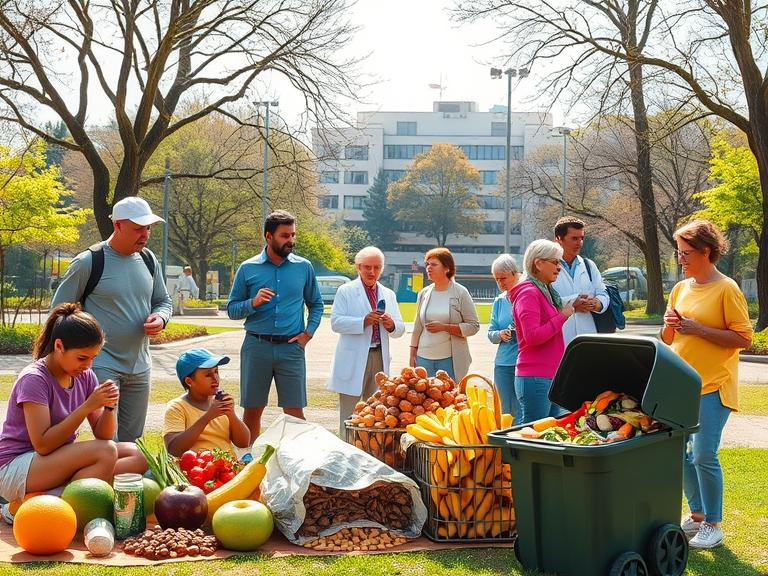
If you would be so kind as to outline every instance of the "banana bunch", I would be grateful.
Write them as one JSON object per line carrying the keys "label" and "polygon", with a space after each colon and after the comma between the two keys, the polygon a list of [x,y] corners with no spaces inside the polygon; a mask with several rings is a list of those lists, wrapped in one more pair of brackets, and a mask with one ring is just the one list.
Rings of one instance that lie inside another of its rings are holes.
{"label": "banana bunch", "polygon": [[431,499],[430,510],[437,521],[437,537],[442,538],[463,538],[470,539],[508,537],[514,529],[515,519],[512,501],[510,466],[502,463],[500,448],[486,447],[488,432],[512,426],[512,414],[497,414],[493,395],[496,391],[467,385],[468,407],[459,411],[453,406],[438,409],[433,413],[418,416],[415,423],[406,427],[407,432],[419,440],[445,447],[428,447],[428,486]]}

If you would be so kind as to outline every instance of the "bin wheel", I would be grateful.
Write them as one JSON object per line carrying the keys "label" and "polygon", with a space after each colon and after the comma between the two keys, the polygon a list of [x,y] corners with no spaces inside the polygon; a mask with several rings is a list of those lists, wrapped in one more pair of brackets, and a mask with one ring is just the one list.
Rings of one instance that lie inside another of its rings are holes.
{"label": "bin wheel", "polygon": [[649,544],[647,557],[650,573],[654,576],[680,576],[684,573],[688,559],[689,547],[685,533],[680,526],[672,524],[665,524],[655,532]]}
{"label": "bin wheel", "polygon": [[522,564],[521,560],[520,549],[519,536],[516,536],[514,540],[513,549],[514,555],[518,562],[518,563]]}
{"label": "bin wheel", "polygon": [[609,576],[648,576],[648,571],[644,560],[637,552],[629,551],[621,554],[614,561],[609,572]]}

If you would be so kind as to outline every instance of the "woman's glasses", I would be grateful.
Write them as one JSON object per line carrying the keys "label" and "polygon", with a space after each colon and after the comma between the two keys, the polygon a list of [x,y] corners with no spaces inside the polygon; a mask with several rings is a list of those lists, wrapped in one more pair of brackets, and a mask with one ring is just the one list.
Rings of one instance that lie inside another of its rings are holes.
{"label": "woman's glasses", "polygon": [[674,250],[674,254],[676,258],[683,258],[687,259],[692,253],[696,252],[696,250]]}
{"label": "woman's glasses", "polygon": [[541,259],[545,261],[560,267],[561,265],[561,261],[557,259],[553,259],[543,258]]}

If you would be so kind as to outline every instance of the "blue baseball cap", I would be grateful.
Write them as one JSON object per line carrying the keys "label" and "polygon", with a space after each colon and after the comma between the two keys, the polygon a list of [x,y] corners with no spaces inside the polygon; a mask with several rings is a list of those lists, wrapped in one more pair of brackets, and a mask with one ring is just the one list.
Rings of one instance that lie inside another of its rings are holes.
{"label": "blue baseball cap", "polygon": [[219,355],[214,355],[206,349],[202,348],[195,348],[182,353],[179,357],[176,363],[176,374],[182,384],[184,384],[184,379],[192,374],[197,368],[211,368],[229,363],[231,359],[227,356]]}

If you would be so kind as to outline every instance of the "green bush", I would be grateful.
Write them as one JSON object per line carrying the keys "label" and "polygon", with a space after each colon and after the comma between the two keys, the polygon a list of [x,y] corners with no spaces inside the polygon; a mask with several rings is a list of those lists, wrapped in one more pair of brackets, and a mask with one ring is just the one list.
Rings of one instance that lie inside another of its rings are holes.
{"label": "green bush", "polygon": [[744,352],[752,354],[768,355],[768,329],[764,329],[763,331],[755,333],[752,340],[752,346]]}
{"label": "green bush", "polygon": [[0,326],[0,354],[26,354],[31,353],[34,342],[39,333],[41,326],[36,324],[18,324],[12,328],[8,326]]}
{"label": "green bush", "polygon": [[216,307],[217,305],[215,301],[211,301],[199,299],[189,299],[184,301],[184,308],[203,308]]}
{"label": "green bush", "polygon": [[14,311],[18,306],[21,310],[34,309],[34,310],[47,308],[50,306],[51,298],[50,296],[38,297],[34,298],[23,296],[9,296],[4,299],[6,308],[6,311]]}
{"label": "green bush", "polygon": [[[31,354],[34,342],[43,326],[35,324],[16,324],[16,327],[0,327],[0,355],[15,354]],[[209,333],[204,326],[171,323],[158,335],[150,338],[150,344],[162,344],[206,335]]]}

